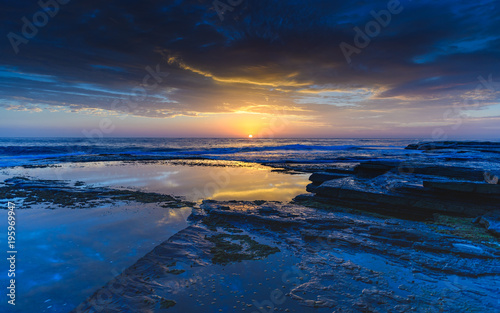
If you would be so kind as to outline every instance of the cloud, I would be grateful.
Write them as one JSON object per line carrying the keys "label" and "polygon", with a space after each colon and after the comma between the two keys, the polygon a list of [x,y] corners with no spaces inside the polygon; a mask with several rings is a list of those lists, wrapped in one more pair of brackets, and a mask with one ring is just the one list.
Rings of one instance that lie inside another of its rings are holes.
{"label": "cloud", "polygon": [[[9,8],[1,12],[2,43],[0,47],[0,100],[12,103],[10,108],[33,110],[52,106],[58,109],[107,111],[111,114],[122,114],[126,105],[131,115],[160,118],[241,112],[267,114],[278,108],[291,115],[307,117],[322,125],[333,119],[346,127],[372,116],[386,124],[396,111],[403,120],[409,111],[415,125],[429,125],[429,110],[434,117],[442,115],[442,109],[470,97],[486,106],[498,104],[499,96],[497,91],[475,93],[479,76],[498,73],[500,69],[500,8],[495,1],[464,2],[448,1],[401,1],[402,13],[392,16],[391,21],[360,53],[352,56],[352,63],[348,64],[339,47],[340,42],[353,43],[356,26],[362,28],[374,18],[369,12],[387,9],[387,1],[268,1],[261,0],[245,1],[220,20],[210,1],[193,0],[189,1],[72,1],[61,7],[59,11],[16,55],[6,37],[9,32],[21,33],[23,15],[29,18],[40,8],[34,2],[23,0],[9,3]],[[147,89],[146,94],[138,98],[137,89],[143,87],[145,75],[152,75],[145,69],[158,66],[168,74],[156,88]]]}

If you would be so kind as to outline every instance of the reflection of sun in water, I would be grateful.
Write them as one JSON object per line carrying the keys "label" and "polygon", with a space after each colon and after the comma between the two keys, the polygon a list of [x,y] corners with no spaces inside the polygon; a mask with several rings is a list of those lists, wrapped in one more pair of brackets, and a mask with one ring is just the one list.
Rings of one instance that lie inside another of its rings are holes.
{"label": "reflection of sun in water", "polygon": [[253,138],[253,135],[251,134],[247,136],[250,138]]}

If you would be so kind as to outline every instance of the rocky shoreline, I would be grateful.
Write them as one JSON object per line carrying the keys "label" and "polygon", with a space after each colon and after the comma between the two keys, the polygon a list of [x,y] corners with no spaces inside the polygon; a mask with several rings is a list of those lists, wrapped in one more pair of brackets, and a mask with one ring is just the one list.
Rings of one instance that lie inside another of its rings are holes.
{"label": "rocky shoreline", "polygon": [[[20,177],[6,180],[0,191],[7,195],[27,199],[27,204],[41,201],[50,205],[84,208],[106,203],[125,201],[152,203],[167,207],[194,206],[190,219],[190,226],[159,245],[96,292],[71,312],[241,312],[435,312],[500,312],[498,297],[500,290],[500,225],[499,218],[500,184],[498,184],[500,145],[491,143],[434,142],[408,146],[406,150],[423,152],[399,157],[381,155],[379,159],[337,161],[318,163],[293,162],[264,164],[280,171],[311,174],[306,194],[299,195],[290,203],[266,201],[219,201],[205,200],[199,207],[178,198],[157,194],[86,187],[54,181],[35,181]],[[479,152],[487,154],[488,162],[469,158]]]}
{"label": "rocky shoreline", "polygon": [[[356,165],[352,171],[348,172],[344,170],[338,171],[333,168],[325,168],[320,172],[313,173],[310,178],[311,183],[306,190],[312,194],[297,196],[296,201],[306,201],[312,198],[316,201],[331,203],[363,210],[412,218],[428,218],[437,213],[477,218],[493,235],[500,236],[500,187],[498,176],[488,170],[461,166],[433,165],[422,163],[410,163],[402,161],[367,161]],[[455,149],[471,148],[483,150],[486,144],[469,145],[432,143],[432,148],[441,151]],[[431,143],[418,145],[411,145],[406,149],[430,149]]]}
{"label": "rocky shoreline", "polygon": [[[500,250],[491,246],[438,232],[431,225],[416,221],[379,217],[333,209],[319,209],[309,206],[271,202],[230,201],[226,202],[206,201],[191,216],[192,225],[160,245],[97,292],[72,312],[91,312],[99,304],[107,313],[116,310],[142,312],[163,312],[165,303],[173,304],[167,312],[186,312],[186,308],[203,308],[204,312],[231,312],[247,310],[251,312],[290,311],[301,312],[408,312],[485,312],[486,307],[500,309],[496,297],[500,287],[498,279],[500,272]],[[266,272],[254,273],[262,277],[259,285],[248,288],[243,286],[248,283],[234,268],[236,263],[251,271],[258,263],[265,265]],[[234,288],[229,296],[210,291],[219,289],[221,285]],[[275,270],[284,268],[294,273],[284,280],[271,283],[284,274]],[[268,300],[273,292],[281,295],[279,303]],[[236,278],[229,281],[222,278],[229,274]]]}

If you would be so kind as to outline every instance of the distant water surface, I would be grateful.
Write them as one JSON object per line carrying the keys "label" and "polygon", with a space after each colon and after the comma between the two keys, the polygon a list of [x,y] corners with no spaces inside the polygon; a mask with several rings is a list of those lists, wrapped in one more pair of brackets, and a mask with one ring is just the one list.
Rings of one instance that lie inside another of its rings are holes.
{"label": "distant water surface", "polygon": [[167,158],[185,158],[200,157],[212,159],[261,162],[266,161],[300,160],[319,161],[329,160],[333,157],[348,157],[354,154],[367,156],[376,155],[382,152],[400,153],[406,145],[417,142],[416,140],[406,139],[209,139],[187,138],[176,139],[148,138],[106,138],[93,140],[82,138],[0,138],[0,167],[27,164],[31,164],[36,160],[66,156],[80,156],[106,154],[113,155],[126,154],[140,157],[153,156],[159,156]]}

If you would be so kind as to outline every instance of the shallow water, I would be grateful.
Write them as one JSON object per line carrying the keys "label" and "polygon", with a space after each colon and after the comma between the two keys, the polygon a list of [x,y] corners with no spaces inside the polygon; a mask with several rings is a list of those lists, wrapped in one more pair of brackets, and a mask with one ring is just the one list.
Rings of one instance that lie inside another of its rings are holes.
{"label": "shallow water", "polygon": [[[174,300],[177,304],[168,311],[179,313],[183,312],[249,312],[253,313],[281,311],[287,310],[292,312],[297,310],[297,303],[285,295],[299,284],[309,279],[309,274],[300,270],[298,266],[299,259],[287,251],[271,255],[263,260],[244,261],[223,266],[218,265],[196,268],[178,276],[178,279],[185,284],[164,286],[168,291],[168,298]],[[331,308],[314,308],[302,306],[300,312],[310,312],[321,313],[332,312]],[[194,307],[199,309],[194,311]]]}
{"label": "shallow water", "polygon": [[[53,210],[37,209],[16,210],[17,221],[16,242],[17,247],[16,290],[16,312],[68,312],[106,282],[121,272],[160,243],[187,226],[186,218],[191,213],[191,208],[174,209],[156,208],[150,205],[135,206],[107,207],[92,209],[73,209],[65,208]],[[6,212],[2,210],[0,225],[0,229],[7,229]],[[10,307],[3,300],[0,304],[0,311],[5,312]],[[2,258],[2,269],[8,268],[6,260]],[[2,231],[1,240],[5,243],[5,237]]]}
{"label": "shallow water", "polygon": [[[156,246],[187,226],[187,220],[192,208],[171,209],[158,207],[152,204],[117,205],[88,209],[59,208],[51,211],[40,206],[25,210],[18,206],[16,211],[17,225],[16,238],[18,251],[16,272],[17,312],[68,312],[112,278],[120,273]],[[228,199],[289,201],[296,195],[305,191],[308,175],[294,175],[272,172],[269,168],[254,164],[241,164],[233,162],[198,162],[196,167],[165,162],[145,163],[100,162],[101,163],[63,164],[59,167],[35,168],[30,169],[18,168],[3,169],[0,174],[0,180],[17,176],[25,176],[35,179],[82,181],[89,185],[126,188],[182,196],[192,201],[210,198],[220,200]],[[7,229],[7,210],[0,210],[0,229]],[[3,300],[0,304],[0,312],[12,308]],[[2,268],[9,268],[4,257],[0,264]],[[1,242],[6,242],[6,236],[3,230],[0,234]],[[7,200],[1,199],[0,206],[7,208]],[[7,279],[2,285],[8,286]]]}
{"label": "shallow water", "polygon": [[59,167],[53,167],[26,169],[22,168],[9,168],[0,172],[0,180],[17,176],[27,176],[39,179],[81,181],[91,185],[138,189],[149,192],[155,192],[177,196],[182,196],[191,201],[198,201],[203,199],[226,200],[256,200],[289,201],[299,194],[305,192],[305,188],[308,183],[308,174],[292,175],[277,172],[273,172],[267,167],[256,164],[225,161],[196,161],[195,166],[190,166],[177,163],[167,162],[134,163],[110,162],[64,164]]}

